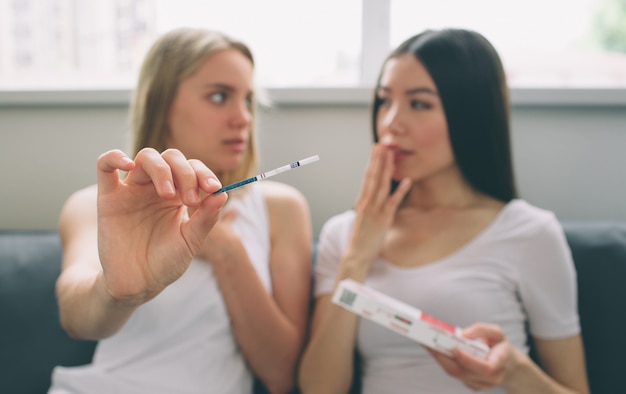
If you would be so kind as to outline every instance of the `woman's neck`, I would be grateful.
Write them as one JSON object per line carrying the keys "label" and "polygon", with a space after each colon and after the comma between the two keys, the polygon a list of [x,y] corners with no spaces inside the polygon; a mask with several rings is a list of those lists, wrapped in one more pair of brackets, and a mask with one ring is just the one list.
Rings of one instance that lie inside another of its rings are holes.
{"label": "woman's neck", "polygon": [[402,206],[403,207],[417,209],[423,211],[428,211],[444,209],[462,209],[486,205],[493,203],[494,199],[475,190],[465,179],[456,168],[445,173],[441,173],[423,180],[414,182]]}

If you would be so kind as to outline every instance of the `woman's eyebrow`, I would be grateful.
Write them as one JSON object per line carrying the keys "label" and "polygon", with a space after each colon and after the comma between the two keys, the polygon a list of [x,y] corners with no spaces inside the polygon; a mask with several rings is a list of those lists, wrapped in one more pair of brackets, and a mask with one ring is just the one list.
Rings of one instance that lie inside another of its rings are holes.
{"label": "woman's eyebrow", "polygon": [[[209,83],[202,85],[202,87],[201,87],[203,91],[210,90],[219,90],[224,91],[231,94],[237,91],[236,87],[228,84],[222,83]],[[250,90],[245,94],[248,96],[253,96],[254,94],[254,90]]]}
{"label": "woman's eyebrow", "polygon": [[[411,95],[423,93],[429,94],[436,95],[438,96],[438,92],[435,90],[429,87],[414,87],[416,88],[411,88],[404,91],[405,95]],[[388,87],[383,86],[379,86],[376,91],[388,93],[392,91],[392,89]]]}
{"label": "woman's eyebrow", "polygon": [[204,84],[202,87],[205,89],[213,89],[217,88],[218,89],[230,91],[234,91],[236,89],[232,86],[227,84],[221,83],[207,83],[209,84]]}
{"label": "woman's eyebrow", "polygon": [[405,92],[406,95],[410,95],[424,93],[435,95],[439,95],[437,91],[431,88],[427,87],[417,87],[415,88],[407,89]]}

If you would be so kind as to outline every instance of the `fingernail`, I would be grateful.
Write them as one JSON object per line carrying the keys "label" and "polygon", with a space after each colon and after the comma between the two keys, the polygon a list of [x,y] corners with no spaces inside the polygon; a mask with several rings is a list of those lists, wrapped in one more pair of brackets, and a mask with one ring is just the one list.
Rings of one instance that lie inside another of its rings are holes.
{"label": "fingernail", "polygon": [[207,185],[210,186],[216,186],[219,188],[223,187],[222,186],[220,182],[217,179],[213,178],[208,178],[207,181]]}

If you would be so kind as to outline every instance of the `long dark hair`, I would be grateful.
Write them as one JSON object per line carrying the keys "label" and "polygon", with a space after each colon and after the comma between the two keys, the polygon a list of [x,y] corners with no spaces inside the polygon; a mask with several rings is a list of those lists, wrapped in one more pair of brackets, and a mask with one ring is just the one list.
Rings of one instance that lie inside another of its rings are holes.
{"label": "long dark hair", "polygon": [[[496,51],[486,38],[476,32],[460,29],[426,30],[406,40],[391,53],[386,60],[411,52],[426,68],[437,87],[444,109],[449,129],[449,135],[456,162],[463,176],[474,189],[506,203],[517,196],[514,177],[510,141],[510,109],[508,88],[502,63]],[[377,131],[377,118],[380,104],[375,93],[372,109],[372,120],[374,141],[378,142]],[[377,81],[379,86],[382,70]]]}

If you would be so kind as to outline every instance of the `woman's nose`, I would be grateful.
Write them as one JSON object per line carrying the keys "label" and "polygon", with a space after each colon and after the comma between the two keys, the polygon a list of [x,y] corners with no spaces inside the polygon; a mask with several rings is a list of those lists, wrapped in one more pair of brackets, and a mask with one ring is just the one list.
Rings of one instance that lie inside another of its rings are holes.
{"label": "woman's nose", "polygon": [[392,133],[399,133],[404,132],[405,128],[401,110],[398,105],[395,105],[390,107],[388,111],[385,114],[383,121],[383,125],[385,129]]}
{"label": "woman's nose", "polygon": [[232,123],[236,126],[245,126],[249,124],[252,120],[252,115],[248,102],[237,104],[233,110]]}

